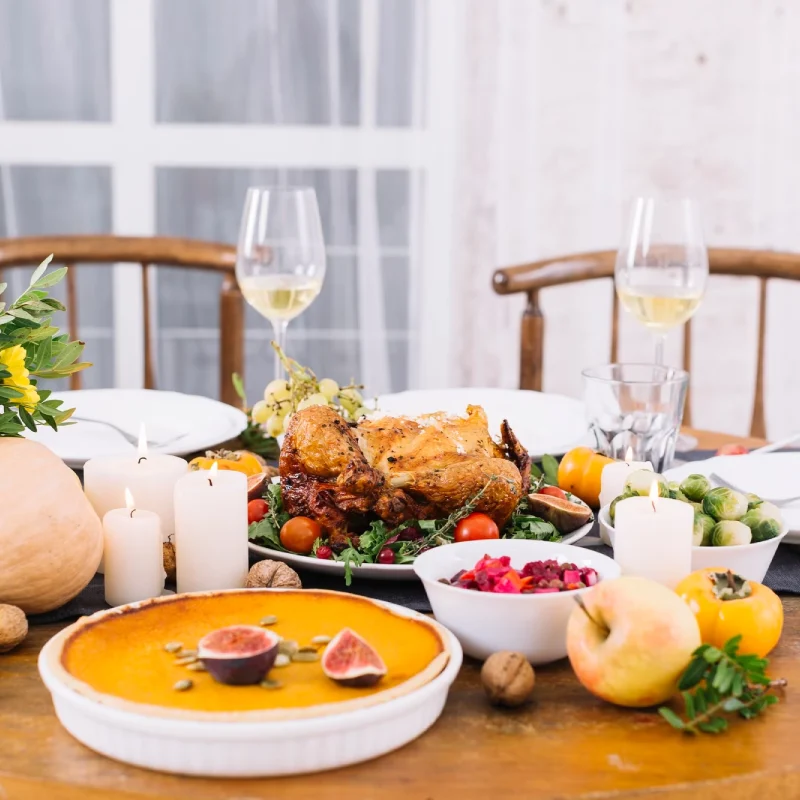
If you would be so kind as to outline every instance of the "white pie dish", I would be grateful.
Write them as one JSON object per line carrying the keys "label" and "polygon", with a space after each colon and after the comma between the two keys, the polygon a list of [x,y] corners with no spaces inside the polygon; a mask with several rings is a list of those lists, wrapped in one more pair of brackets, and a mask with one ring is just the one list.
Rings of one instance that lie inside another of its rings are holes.
{"label": "white pie dish", "polygon": [[[762,582],[782,540],[786,537],[788,531],[785,528],[779,536],[760,542],[743,545],[725,546],[692,546],[692,571],[708,568],[722,567],[733,571],[748,580]],[[613,547],[615,531],[609,516],[609,505],[600,510],[598,517],[603,540]]]}
{"label": "white pie dish", "polygon": [[[400,747],[421,735],[437,720],[462,663],[462,651],[455,637],[448,630],[436,625],[449,647],[449,659],[441,673],[417,689],[377,704],[349,711],[304,719],[261,721],[212,721],[149,715],[106,704],[76,691],[59,674],[53,664],[62,643],[69,636],[74,625],[62,630],[43,647],[38,662],[41,676],[52,696],[57,716],[66,729],[87,747],[114,759],[153,770],[182,774],[215,777],[261,777],[305,773],[332,769],[374,758]],[[431,620],[407,609],[378,601],[369,601],[406,617]],[[94,614],[92,618],[120,612],[124,607]]]}
{"label": "white pie dish", "polygon": [[501,650],[521,651],[534,666],[566,657],[566,630],[568,618],[576,606],[575,598],[592,588],[548,594],[498,594],[475,591],[441,583],[443,578],[448,580],[461,570],[470,570],[484,554],[494,557],[506,555],[511,558],[511,566],[520,569],[528,562],[553,559],[596,569],[601,581],[610,580],[620,576],[620,568],[612,559],[589,549],[556,543],[513,539],[474,541],[436,547],[420,555],[414,563],[414,570],[423,583],[436,619],[454,633],[468,655],[481,659]]}

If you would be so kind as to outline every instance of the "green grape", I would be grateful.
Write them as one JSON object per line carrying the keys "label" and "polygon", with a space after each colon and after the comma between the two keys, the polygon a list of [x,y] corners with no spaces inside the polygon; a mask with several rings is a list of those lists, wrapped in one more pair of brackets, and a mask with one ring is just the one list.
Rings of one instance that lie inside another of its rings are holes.
{"label": "green grape", "polygon": [[326,397],[330,401],[336,397],[339,391],[339,387],[336,381],[329,378],[325,378],[319,381],[318,391]]}
{"label": "green grape", "polygon": [[282,401],[290,399],[291,393],[289,383],[283,379],[277,379],[270,382],[265,389],[264,394],[265,401],[274,405]]}
{"label": "green grape", "polygon": [[363,398],[359,391],[355,389],[344,389],[339,392],[339,402],[344,409],[352,416],[363,404]]}
{"label": "green grape", "polygon": [[293,414],[289,414],[284,418],[283,423],[283,430],[285,433],[288,429],[291,420],[293,416]]}
{"label": "green grape", "polygon": [[265,428],[267,433],[269,436],[276,437],[284,432],[284,418],[276,414],[272,414],[266,422]]}
{"label": "green grape", "polygon": [[296,410],[301,411],[312,406],[324,405],[324,406],[329,404],[328,398],[323,393],[315,393],[302,400],[298,405]]}
{"label": "green grape", "polygon": [[257,424],[263,424],[269,419],[272,412],[269,404],[266,401],[262,400],[256,403],[251,410],[251,416],[253,421]]}

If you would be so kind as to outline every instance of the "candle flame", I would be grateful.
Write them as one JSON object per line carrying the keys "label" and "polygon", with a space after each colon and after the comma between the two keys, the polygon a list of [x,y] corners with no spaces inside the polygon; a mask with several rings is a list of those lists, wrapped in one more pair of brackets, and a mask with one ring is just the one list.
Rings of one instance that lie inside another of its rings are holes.
{"label": "candle flame", "polygon": [[209,471],[210,473],[210,477],[212,477],[216,476],[218,469],[218,465],[216,461],[212,464],[212,465]]}
{"label": "candle flame", "polygon": [[142,421],[140,425],[138,441],[138,455],[140,459],[146,457],[148,452],[146,433],[145,425]]}
{"label": "candle flame", "polygon": [[654,513],[656,510],[656,506],[655,504],[656,500],[659,496],[659,488],[658,481],[654,480],[651,485],[649,495]]}
{"label": "candle flame", "polygon": [[135,508],[135,504],[133,496],[130,490],[126,486],[125,491],[125,495],[126,509],[131,510]]}
{"label": "candle flame", "polygon": [[626,451],[625,458],[625,462],[630,463],[633,459],[633,452],[631,447],[629,446]]}

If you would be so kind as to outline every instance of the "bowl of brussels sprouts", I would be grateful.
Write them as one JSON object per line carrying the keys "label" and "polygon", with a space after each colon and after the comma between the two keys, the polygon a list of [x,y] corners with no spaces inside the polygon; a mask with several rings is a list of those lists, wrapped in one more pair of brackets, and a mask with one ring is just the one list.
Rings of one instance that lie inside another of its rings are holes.
{"label": "bowl of brussels sprouts", "polygon": [[694,507],[692,570],[710,567],[722,567],[730,569],[749,580],[761,582],[765,575],[781,541],[788,531],[778,507],[754,494],[745,494],[726,487],[716,486],[704,475],[692,473],[679,482],[669,482],[664,476],[644,470],[630,474],[623,492],[599,512],[599,524],[613,547],[614,539],[614,521],[616,505],[627,497],[647,495],[654,480],[658,481],[659,495],[690,504]]}

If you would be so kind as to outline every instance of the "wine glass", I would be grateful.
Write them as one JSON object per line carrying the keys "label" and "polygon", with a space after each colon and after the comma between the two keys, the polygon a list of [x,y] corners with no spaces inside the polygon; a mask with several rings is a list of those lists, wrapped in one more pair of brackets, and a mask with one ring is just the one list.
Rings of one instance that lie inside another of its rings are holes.
{"label": "wine glass", "polygon": [[654,333],[656,344],[655,364],[664,364],[664,343],[669,330],[686,322],[696,311],[702,299],[709,270],[707,252],[704,242],[697,205],[691,198],[657,199],[650,197],[639,197],[633,203],[623,242],[617,254],[615,270],[616,291],[623,306]]}
{"label": "wine glass", "polygon": [[[241,292],[249,304],[272,323],[275,342],[284,350],[288,323],[310,306],[321,290],[326,268],[325,246],[315,190],[310,187],[269,186],[248,188],[242,219],[237,252],[236,275]],[[280,356],[275,352],[275,379],[283,376]]]}

